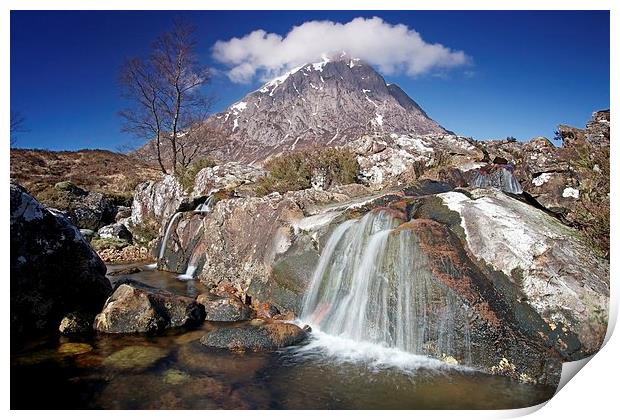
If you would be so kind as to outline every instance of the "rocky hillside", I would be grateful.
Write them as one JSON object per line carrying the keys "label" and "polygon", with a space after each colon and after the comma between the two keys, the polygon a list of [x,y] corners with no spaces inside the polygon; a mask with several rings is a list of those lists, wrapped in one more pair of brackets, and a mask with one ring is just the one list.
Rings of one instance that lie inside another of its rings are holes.
{"label": "rocky hillside", "polygon": [[[333,60],[325,58],[323,62],[306,64],[270,81],[224,111],[209,118],[205,123],[216,136],[197,140],[203,142],[213,142],[208,148],[211,155],[223,161],[254,162],[283,152],[306,149],[317,146],[335,146],[344,145],[367,134],[426,135],[432,134],[443,135],[450,133],[434,121],[397,85],[388,83],[369,65],[358,59],[343,57]],[[141,155],[150,155],[148,146],[139,151]]]}
{"label": "rocky hillside", "polygon": [[10,176],[36,196],[62,181],[69,181],[86,190],[107,193],[132,192],[137,184],[146,180],[153,179],[159,176],[159,171],[144,162],[126,155],[105,150],[53,151],[33,149],[11,149],[10,166]]}

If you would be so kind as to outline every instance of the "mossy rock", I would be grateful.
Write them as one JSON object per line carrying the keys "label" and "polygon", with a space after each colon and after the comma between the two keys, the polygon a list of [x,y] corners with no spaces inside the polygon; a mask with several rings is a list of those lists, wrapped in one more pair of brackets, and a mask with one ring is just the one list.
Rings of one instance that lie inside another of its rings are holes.
{"label": "mossy rock", "polygon": [[75,355],[84,354],[92,351],[92,346],[86,343],[74,343],[70,342],[68,343],[64,343],[59,346],[57,351],[61,354],[66,355]]}
{"label": "mossy rock", "polygon": [[168,355],[168,351],[158,347],[148,346],[129,346],[110,355],[103,361],[103,365],[119,369],[144,369],[154,365],[159,361]]}
{"label": "mossy rock", "polygon": [[163,376],[163,380],[166,384],[173,385],[177,385],[185,383],[191,380],[191,376],[185,372],[177,369],[169,369],[164,372]]}
{"label": "mossy rock", "polygon": [[91,240],[91,245],[94,250],[99,251],[106,249],[121,250],[126,247],[130,245],[127,241],[121,239],[115,238],[95,238]]}

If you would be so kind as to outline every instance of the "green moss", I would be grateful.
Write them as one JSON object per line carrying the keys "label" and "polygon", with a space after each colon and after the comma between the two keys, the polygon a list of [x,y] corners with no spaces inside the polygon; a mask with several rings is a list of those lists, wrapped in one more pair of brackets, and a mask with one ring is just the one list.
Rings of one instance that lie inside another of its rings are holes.
{"label": "green moss", "polygon": [[128,246],[129,244],[127,241],[115,238],[95,238],[91,240],[91,245],[94,250],[99,251],[106,249],[120,250]]}
{"label": "green moss", "polygon": [[442,199],[438,197],[426,197],[416,201],[415,205],[412,208],[411,218],[420,219],[430,219],[446,225],[458,236],[461,241],[466,241],[466,235],[464,230],[461,225],[461,218],[458,212],[450,210],[444,203]]}
{"label": "green moss", "polygon": [[129,230],[132,232],[134,242],[140,245],[145,246],[158,237],[159,227],[153,223],[151,224],[135,225],[131,225]]}

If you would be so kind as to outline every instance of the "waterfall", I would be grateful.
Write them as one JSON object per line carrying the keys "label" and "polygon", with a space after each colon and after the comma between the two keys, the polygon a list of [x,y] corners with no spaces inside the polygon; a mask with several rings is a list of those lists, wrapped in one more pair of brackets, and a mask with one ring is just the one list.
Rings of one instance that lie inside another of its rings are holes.
{"label": "waterfall", "polygon": [[204,203],[198,205],[194,211],[196,213],[210,213],[212,210],[215,200],[215,194],[211,194]]}
{"label": "waterfall", "polygon": [[180,280],[191,280],[194,278],[194,274],[197,267],[194,265],[188,264],[187,268],[185,273],[181,274],[176,277]]}
{"label": "waterfall", "polygon": [[512,167],[507,167],[507,165],[491,165],[489,169],[485,168],[474,170],[470,185],[481,188],[489,188],[487,187],[497,188],[509,193],[518,194],[522,194],[523,192],[521,185],[512,172]]}
{"label": "waterfall", "polygon": [[301,319],[319,328],[321,332],[360,342],[377,344],[411,353],[442,357],[452,356],[465,363],[471,362],[469,335],[469,327],[464,308],[459,297],[451,290],[434,278],[428,267],[427,257],[420,249],[417,238],[411,230],[398,227],[402,223],[384,211],[369,212],[359,220],[348,220],[336,227],[325,245],[315,270],[305,299]]}
{"label": "waterfall", "polygon": [[[158,261],[162,260],[165,254],[166,249],[168,240],[173,227],[177,219],[183,212],[179,211],[173,215],[169,221],[165,231],[165,234],[162,240],[158,256]],[[204,203],[198,205],[193,212],[196,213],[202,214],[211,212],[215,201],[215,195],[210,195]],[[184,273],[185,278],[192,278],[194,272],[196,268],[189,265],[187,268],[185,275]]]}
{"label": "waterfall", "polygon": [[158,257],[158,261],[162,260],[165,254],[167,242],[173,226],[174,226],[176,219],[184,212],[178,212],[173,215],[168,223],[162,242],[160,246],[160,249]]}

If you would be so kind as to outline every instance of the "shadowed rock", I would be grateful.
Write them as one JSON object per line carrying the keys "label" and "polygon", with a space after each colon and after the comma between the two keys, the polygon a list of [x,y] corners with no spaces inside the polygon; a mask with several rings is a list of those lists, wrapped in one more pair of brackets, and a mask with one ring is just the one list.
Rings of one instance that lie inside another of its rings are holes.
{"label": "shadowed rock", "polygon": [[288,323],[271,323],[255,322],[244,326],[218,329],[208,333],[201,338],[200,342],[204,345],[210,347],[222,348],[237,351],[269,351],[297,344],[304,340],[307,336],[307,332],[300,328],[296,325]]}
{"label": "shadowed rock", "polygon": [[74,225],[64,216],[57,212],[48,210],[17,184],[11,184],[10,253],[11,336],[19,338],[26,334],[30,336],[36,331],[51,331],[57,329],[62,319],[67,313],[78,310],[94,314],[100,311],[102,304],[111,291],[111,286],[105,275],[106,267]]}
{"label": "shadowed rock", "polygon": [[159,332],[164,329],[169,328],[195,325],[203,321],[205,316],[204,307],[191,298],[179,296],[169,292],[151,287],[136,281],[128,280],[119,285],[107,301],[102,312],[95,319],[94,328],[98,331],[109,333],[135,333],[139,332],[152,333]]}

